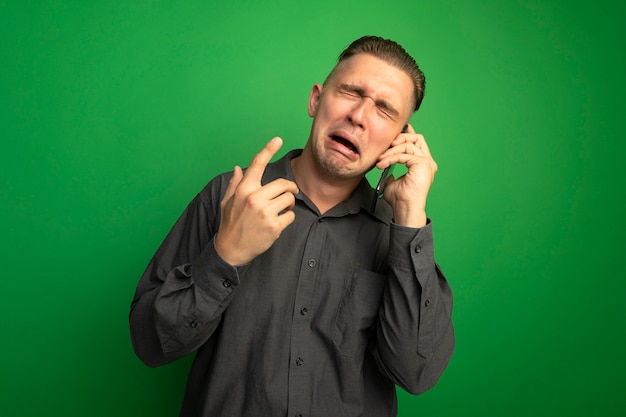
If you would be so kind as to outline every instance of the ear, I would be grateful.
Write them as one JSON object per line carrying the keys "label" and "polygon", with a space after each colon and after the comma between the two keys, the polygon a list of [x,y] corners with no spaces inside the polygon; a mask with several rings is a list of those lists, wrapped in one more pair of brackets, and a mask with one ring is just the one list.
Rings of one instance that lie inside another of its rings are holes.
{"label": "ear", "polygon": [[308,115],[311,117],[315,117],[318,107],[323,87],[317,82],[312,88],[310,94],[308,105]]}

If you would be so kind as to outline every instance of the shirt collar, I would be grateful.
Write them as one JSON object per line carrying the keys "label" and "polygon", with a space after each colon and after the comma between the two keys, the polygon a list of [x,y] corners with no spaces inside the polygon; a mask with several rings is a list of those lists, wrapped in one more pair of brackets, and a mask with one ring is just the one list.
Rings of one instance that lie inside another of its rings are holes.
{"label": "shirt collar", "polygon": [[[342,217],[349,214],[356,214],[362,211],[389,225],[392,216],[390,205],[382,198],[378,202],[375,213],[370,212],[370,207],[374,192],[375,192],[366,178],[363,178],[348,200],[341,202],[323,215],[326,217]],[[301,155],[303,149],[295,149],[290,151],[276,162],[269,164],[263,176],[263,184],[270,182],[278,178],[284,178],[295,182],[295,180],[291,166],[292,159]],[[305,202],[311,202],[304,193],[299,192],[296,198]]]}

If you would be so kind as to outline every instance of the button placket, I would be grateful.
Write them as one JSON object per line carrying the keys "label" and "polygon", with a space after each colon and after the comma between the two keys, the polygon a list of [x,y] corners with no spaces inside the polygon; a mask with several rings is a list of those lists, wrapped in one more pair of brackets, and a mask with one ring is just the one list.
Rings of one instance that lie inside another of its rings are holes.
{"label": "button placket", "polygon": [[304,250],[301,255],[299,272],[297,278],[297,285],[291,327],[291,339],[290,348],[291,352],[289,368],[289,411],[288,415],[294,417],[306,415],[301,411],[309,408],[311,398],[307,393],[313,389],[310,385],[309,370],[307,364],[312,335],[310,323],[314,315],[312,309],[315,305],[314,296],[317,283],[323,246],[324,238],[326,234],[326,223],[317,218],[310,223]]}

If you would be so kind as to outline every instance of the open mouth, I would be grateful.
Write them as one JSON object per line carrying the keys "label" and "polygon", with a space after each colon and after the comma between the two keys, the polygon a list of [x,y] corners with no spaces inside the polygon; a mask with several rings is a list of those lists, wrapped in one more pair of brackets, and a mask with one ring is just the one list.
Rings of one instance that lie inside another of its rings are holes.
{"label": "open mouth", "polygon": [[346,148],[352,153],[354,154],[358,154],[358,150],[354,144],[347,139],[341,136],[337,135],[330,135],[331,139]]}

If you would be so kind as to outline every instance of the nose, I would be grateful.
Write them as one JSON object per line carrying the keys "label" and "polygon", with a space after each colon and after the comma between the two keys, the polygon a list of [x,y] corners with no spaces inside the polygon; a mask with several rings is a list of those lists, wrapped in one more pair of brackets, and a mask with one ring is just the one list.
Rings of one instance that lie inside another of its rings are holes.
{"label": "nose", "polygon": [[352,124],[357,126],[361,128],[365,128],[366,124],[367,118],[371,109],[374,104],[374,101],[368,97],[364,97],[357,102],[351,110],[348,115],[348,119]]}

